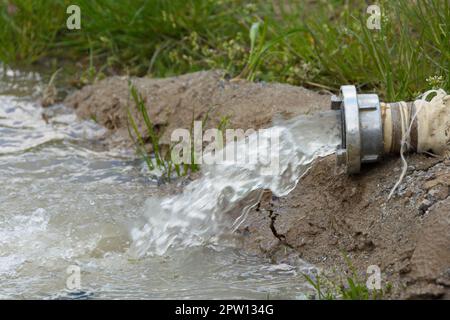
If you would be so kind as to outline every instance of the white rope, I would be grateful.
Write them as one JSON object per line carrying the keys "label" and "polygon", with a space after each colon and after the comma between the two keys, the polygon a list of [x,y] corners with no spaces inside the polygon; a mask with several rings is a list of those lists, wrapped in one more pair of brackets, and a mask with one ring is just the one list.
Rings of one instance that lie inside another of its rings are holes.
{"label": "white rope", "polygon": [[[398,180],[394,186],[389,193],[388,199],[389,201],[399,186],[402,182],[407,172],[408,164],[405,158],[404,153],[410,149],[410,135],[412,128],[414,122],[425,105],[431,106],[443,103],[444,99],[450,98],[443,89],[439,89],[437,90],[430,90],[419,96],[417,100],[412,104],[416,107],[416,111],[412,118],[410,116],[410,110],[407,105],[404,101],[400,102],[399,101],[401,122],[402,134],[400,154],[402,162],[402,170]],[[437,95],[432,98],[430,102],[427,101],[427,98],[433,93]]]}
{"label": "white rope", "polygon": [[412,128],[412,126],[421,108],[417,108],[415,113],[413,117],[410,122],[410,116],[409,118],[410,111],[406,103],[403,101],[399,103],[400,107],[401,125],[402,131],[402,135],[400,153],[401,158],[402,162],[402,171],[400,176],[396,183],[389,193],[388,200],[390,200],[394,193],[405,177],[407,172],[408,164],[405,158],[404,154],[406,150],[409,150],[410,146],[410,135]]}

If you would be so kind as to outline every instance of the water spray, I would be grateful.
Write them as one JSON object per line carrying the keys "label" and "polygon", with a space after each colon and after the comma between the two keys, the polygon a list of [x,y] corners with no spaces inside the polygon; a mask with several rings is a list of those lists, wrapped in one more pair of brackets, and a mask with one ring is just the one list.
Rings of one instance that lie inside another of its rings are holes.
{"label": "water spray", "polygon": [[406,161],[403,154],[407,151],[412,151],[422,153],[430,153],[442,156],[448,156],[450,148],[450,96],[442,90],[431,90],[425,93],[417,100],[413,102],[380,103],[378,95],[374,94],[358,94],[355,86],[347,85],[340,87],[340,95],[331,97],[331,108],[340,111],[341,121],[341,143],[336,153],[337,164],[345,166],[348,174],[355,174],[360,172],[362,164],[380,161],[384,155],[400,153],[404,164],[403,177],[406,172]]}

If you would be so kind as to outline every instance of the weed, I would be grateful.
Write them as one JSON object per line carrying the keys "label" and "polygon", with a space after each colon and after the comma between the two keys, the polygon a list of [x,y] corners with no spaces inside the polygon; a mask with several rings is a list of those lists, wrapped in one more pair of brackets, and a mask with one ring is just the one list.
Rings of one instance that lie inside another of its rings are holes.
{"label": "weed", "polygon": [[41,103],[43,107],[47,107],[55,103],[57,98],[58,92],[54,83],[56,78],[56,77],[61,70],[62,69],[57,69],[51,76],[49,82],[43,91]]}
{"label": "weed", "polygon": [[[175,171],[178,177],[187,175],[190,172],[195,172],[199,170],[199,165],[195,163],[194,152],[194,143],[191,141],[191,159],[190,163],[184,163],[180,164],[173,161],[172,156],[172,151],[176,144],[172,144],[167,152],[163,152],[160,142],[160,136],[155,132],[153,123],[150,118],[143,98],[134,85],[129,81],[129,90],[131,98],[138,113],[145,127],[146,133],[145,137],[140,131],[136,120],[133,115],[130,105],[127,109],[128,121],[128,133],[134,144],[137,152],[145,162],[150,171],[157,169],[162,173],[162,178],[169,181],[172,179],[172,175]],[[151,149],[147,146],[150,145]]]}
{"label": "weed", "polygon": [[382,299],[384,295],[390,292],[392,287],[390,283],[387,283],[383,289],[369,289],[366,284],[366,279],[363,279],[358,275],[349,258],[344,253],[344,258],[346,262],[347,268],[344,272],[340,272],[337,276],[335,271],[335,274],[329,277],[324,275],[318,274],[315,276],[311,276],[307,274],[303,274],[308,283],[315,289],[317,295],[317,299],[322,300],[335,300],[339,299],[346,300],[375,300]]}
{"label": "weed", "polygon": [[89,64],[87,68],[81,75],[79,81],[81,85],[82,86],[90,84],[93,84],[102,79],[105,77],[104,70],[104,69],[108,66],[104,65],[99,68],[97,68],[94,62],[94,57],[92,45],[91,44],[89,51]]}

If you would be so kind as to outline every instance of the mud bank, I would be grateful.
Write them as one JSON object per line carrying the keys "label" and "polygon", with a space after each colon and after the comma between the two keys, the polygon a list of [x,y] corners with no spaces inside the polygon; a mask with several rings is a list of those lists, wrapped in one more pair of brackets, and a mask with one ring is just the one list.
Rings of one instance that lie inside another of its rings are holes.
{"label": "mud bank", "polygon": [[393,284],[392,298],[450,298],[450,203],[449,199],[450,165],[435,159],[428,159],[421,156],[414,156],[409,159],[410,163],[409,175],[395,198],[387,202],[387,197],[399,174],[400,161],[392,159],[366,169],[360,176],[354,177],[336,173],[334,157],[329,157],[317,162],[294,190],[285,198],[273,198],[269,191],[261,202],[249,215],[249,219],[241,230],[246,247],[258,252],[262,252],[278,261],[298,255],[303,259],[326,269],[348,270],[343,253],[347,254],[358,271],[363,274],[371,264],[381,267],[383,280]]}
{"label": "mud bank", "polygon": [[[250,251],[272,257],[276,261],[294,259],[299,257],[328,271],[347,269],[342,252],[346,252],[357,271],[363,274],[369,265],[379,265],[384,283],[389,282],[394,286],[390,298],[450,298],[450,161],[418,155],[413,155],[408,158],[409,166],[408,175],[394,198],[388,201],[387,197],[400,172],[401,164],[399,159],[393,158],[376,165],[365,167],[361,175],[350,177],[336,170],[333,156],[318,161],[289,195],[282,198],[273,197],[268,190],[258,205],[253,209],[239,231],[244,246]],[[270,126],[275,118],[289,118],[299,114],[312,113],[329,108],[329,96],[288,85],[240,82],[231,82],[223,78],[223,74],[220,70],[190,74],[174,78],[160,79],[137,78],[131,79],[143,96],[156,129],[162,134],[162,143],[168,143],[173,128],[189,128],[192,120],[203,120],[208,113],[208,120],[205,127],[216,127],[224,116],[229,116],[231,128],[254,129]],[[128,137],[126,109],[129,102],[128,79],[123,77],[114,77],[84,88],[68,97],[64,103],[73,107],[81,118],[92,118],[109,129],[111,134],[104,141],[111,145],[131,143]],[[140,121],[139,126],[145,128]]]}
{"label": "mud bank", "polygon": [[[189,129],[193,121],[202,121],[206,119],[204,129],[216,128],[224,117],[229,117],[229,128],[245,130],[251,128],[256,129],[269,126],[275,118],[286,119],[302,113],[311,113],[328,108],[329,97],[298,87],[280,84],[258,83],[251,83],[244,81],[238,81],[232,82],[224,79],[222,71],[211,71],[189,74],[178,77],[162,79],[140,78],[129,79],[142,95],[148,107],[149,115],[153,122],[156,132],[162,133],[161,144],[168,144],[170,140],[170,135],[174,129],[181,128]],[[127,105],[130,105],[134,116],[141,131],[145,133],[145,127],[142,117],[138,115],[129,96],[128,77],[111,77],[91,86],[87,86],[66,98],[65,104],[73,107],[81,118],[90,118],[110,129],[111,135],[106,140],[114,144],[121,143],[131,144],[127,127]]]}

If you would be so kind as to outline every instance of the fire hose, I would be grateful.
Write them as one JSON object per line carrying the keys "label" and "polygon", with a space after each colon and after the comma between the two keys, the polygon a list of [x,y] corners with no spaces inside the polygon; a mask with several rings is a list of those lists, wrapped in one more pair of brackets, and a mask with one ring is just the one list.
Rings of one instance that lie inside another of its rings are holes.
{"label": "fire hose", "polygon": [[403,168],[401,177],[391,192],[390,197],[400,183],[406,173],[407,164],[403,153],[410,151],[421,153],[430,153],[447,157],[450,153],[450,96],[443,90],[429,90],[413,102],[381,103],[377,94],[358,94],[355,86],[345,85],[340,88],[340,95],[331,97],[331,108],[340,111],[342,125],[341,138],[341,143],[336,152],[336,164],[345,166],[348,174],[356,174],[360,172],[362,164],[380,161],[385,155],[390,154],[400,153],[403,163]]}

